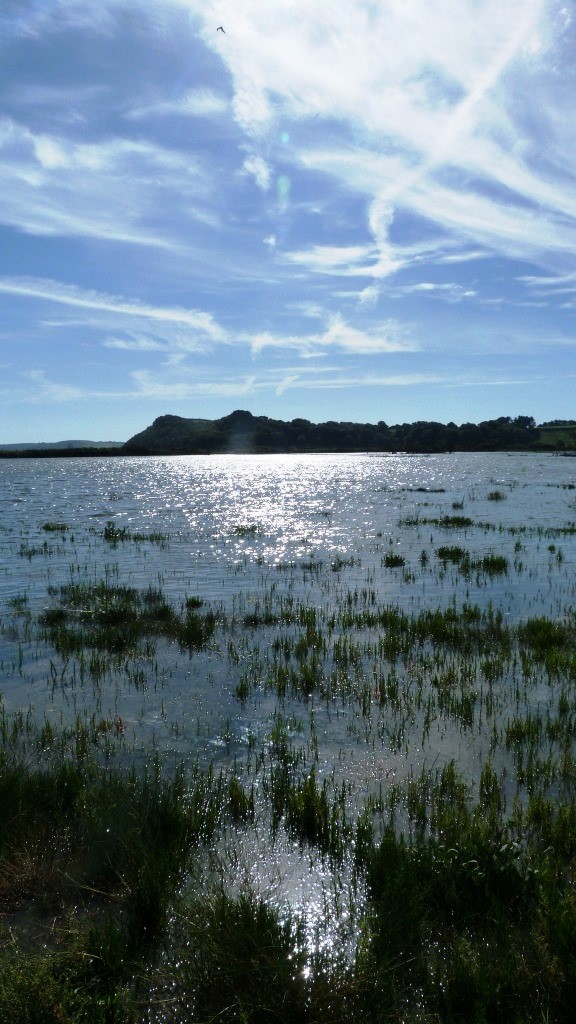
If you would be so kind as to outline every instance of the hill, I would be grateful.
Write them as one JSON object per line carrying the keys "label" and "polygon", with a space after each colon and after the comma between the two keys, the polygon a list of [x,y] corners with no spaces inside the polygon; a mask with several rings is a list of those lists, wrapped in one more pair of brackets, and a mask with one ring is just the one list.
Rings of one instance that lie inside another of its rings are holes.
{"label": "hill", "polygon": [[26,442],[14,444],[0,444],[0,451],[35,451],[64,449],[91,448],[107,448],[122,447],[123,442],[78,440],[67,440],[56,442]]}
{"label": "hill", "polygon": [[554,420],[539,425],[529,416],[503,417],[474,424],[466,423],[459,426],[452,422],[421,421],[390,426],[381,420],[377,424],[331,421],[316,423],[301,418],[285,421],[255,415],[245,410],[236,410],[227,416],[214,420],[167,415],[160,416],[148,427],[125,442],[98,442],[77,440],[0,445],[0,458],[27,457],[78,457],[150,454],[205,454],[246,453],[267,454],[319,452],[430,453],[461,451],[552,451],[576,456],[576,420]]}
{"label": "hill", "polygon": [[557,420],[544,423],[539,426],[540,436],[536,446],[549,450],[568,451],[576,451],[576,421]]}
{"label": "hill", "polygon": [[[145,454],[279,453],[304,452],[421,452],[428,453],[458,451],[537,450],[542,447],[553,450],[557,447],[552,433],[550,442],[542,440],[541,431],[530,416],[502,417],[477,424],[465,423],[460,426],[429,421],[389,426],[383,421],[373,424],[330,421],[316,424],[304,419],[296,419],[287,422],[253,414],[245,410],[238,410],[218,420],[192,419],[170,415],[159,416],[150,426],[127,441],[123,449],[126,453]],[[576,447],[576,423],[571,443],[568,425],[563,428],[564,450]]]}

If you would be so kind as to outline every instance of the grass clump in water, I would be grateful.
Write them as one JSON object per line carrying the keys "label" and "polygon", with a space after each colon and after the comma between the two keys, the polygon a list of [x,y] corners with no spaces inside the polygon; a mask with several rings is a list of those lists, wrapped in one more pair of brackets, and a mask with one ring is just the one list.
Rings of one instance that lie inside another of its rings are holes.
{"label": "grass clump in water", "polygon": [[168,968],[172,988],[176,988],[183,1003],[189,1003],[194,1007],[191,1020],[208,1021],[217,1020],[223,1024],[234,1024],[245,1021],[251,1024],[269,1024],[274,1020],[298,1023],[309,1020],[307,1008],[307,988],[303,974],[305,958],[298,950],[299,942],[297,931],[288,917],[280,921],[280,915],[262,899],[246,891],[235,898],[222,889],[192,901],[180,925],[183,955],[179,962]]}
{"label": "grass clump in water", "polygon": [[533,651],[535,656],[540,658],[557,648],[564,648],[575,639],[575,630],[568,623],[550,619],[544,616],[530,618],[518,626],[518,634],[521,641]]}
{"label": "grass clump in water", "polygon": [[234,527],[232,531],[232,534],[237,537],[256,537],[262,532],[261,527],[257,524],[254,523],[250,524],[240,524]]}
{"label": "grass clump in water", "polygon": [[471,572],[483,572],[490,576],[502,574],[508,572],[508,560],[504,555],[488,554],[478,559],[472,559],[469,552],[459,546],[442,546],[436,549],[436,555],[443,564],[452,563],[457,565],[461,572],[468,576]]}
{"label": "grass clump in water", "polygon": [[498,575],[507,573],[508,569],[508,560],[504,555],[489,554],[484,556],[476,563],[474,563],[474,567],[479,569],[489,575]]}
{"label": "grass clump in water", "polygon": [[389,568],[402,567],[405,565],[406,561],[405,557],[399,553],[391,552],[387,552],[382,559],[382,566]]}
{"label": "grass clump in water", "polygon": [[462,547],[453,545],[449,546],[444,545],[436,549],[436,556],[443,562],[451,562],[456,564],[460,564],[465,560],[469,560],[469,553]]}
{"label": "grass clump in water", "polygon": [[134,949],[141,943],[155,938],[161,929],[166,897],[171,892],[183,870],[190,845],[200,840],[208,823],[197,814],[181,775],[172,781],[162,780],[157,771],[142,773],[105,769],[86,757],[81,760],[50,761],[35,770],[5,752],[0,765],[0,837],[1,891],[3,906],[14,909],[38,899],[42,905],[58,907],[73,900],[91,906],[97,893],[99,909],[120,908],[113,918],[123,918],[127,946]]}
{"label": "grass clump in water", "polygon": [[113,548],[117,547],[119,543],[124,542],[132,541],[136,543],[142,543],[147,542],[155,544],[162,548],[168,547],[169,535],[158,531],[152,531],[148,533],[130,531],[127,527],[117,527],[113,520],[109,520],[106,524],[102,535],[104,540]]}
{"label": "grass clump in water", "polygon": [[70,584],[51,591],[59,597],[60,604],[43,612],[38,620],[47,638],[62,656],[80,654],[84,648],[102,650],[116,656],[138,651],[142,641],[162,637],[175,640],[184,648],[198,648],[206,645],[215,631],[218,619],[213,611],[200,612],[197,598],[187,599],[181,613],[168,603],[160,589],[150,587],[142,591],[132,587],[110,585],[107,580],[96,584]]}

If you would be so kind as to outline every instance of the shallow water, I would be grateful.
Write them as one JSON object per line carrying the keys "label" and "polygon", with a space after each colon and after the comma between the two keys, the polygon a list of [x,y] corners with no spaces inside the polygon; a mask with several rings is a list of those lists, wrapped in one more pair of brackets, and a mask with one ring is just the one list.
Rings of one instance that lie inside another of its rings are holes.
{"label": "shallow water", "polygon": [[[0,608],[6,623],[8,600],[25,594],[34,613],[50,605],[48,588],[79,579],[96,581],[105,578],[131,586],[159,585],[174,601],[193,594],[230,613],[240,614],[272,590],[275,599],[288,594],[325,609],[354,589],[371,588],[377,600],[398,604],[407,611],[464,602],[496,605],[512,622],[529,614],[561,616],[574,597],[575,536],[547,536],[545,532],[565,528],[576,521],[573,460],[546,455],[516,456],[499,453],[426,456],[324,455],[291,456],[239,456],[9,460],[0,461]],[[250,728],[231,693],[230,668],[218,650],[186,658],[167,645],[162,652],[162,700],[165,707],[173,703],[181,727],[175,747],[198,746],[199,719],[205,719],[212,734],[207,747],[222,745],[215,722],[234,715],[234,734]],[[423,571],[418,558],[442,545],[462,545],[475,556],[497,552],[522,565],[519,572],[467,580],[450,564],[442,574]],[[37,650],[23,652],[26,671],[4,679],[0,689],[8,706],[27,706],[32,696],[35,709],[55,711],[55,694],[42,688],[50,666]],[[115,710],[149,730],[166,731],[159,705],[152,695],[119,695],[114,685]],[[145,534],[157,530],[167,538],[166,545],[125,542],[112,546],[103,540],[104,523],[112,521],[117,528]],[[458,514],[487,526],[451,530],[430,524],[402,525],[405,521],[439,519]],[[6,666],[16,659],[14,643],[4,634],[0,658]],[[388,551],[406,558],[402,570],[383,567],[382,560]],[[43,531],[44,523],[66,523],[67,533]],[[562,567],[556,565],[550,545],[562,548]],[[489,500],[494,491],[502,492],[503,500]],[[331,725],[339,743],[341,730]],[[33,679],[33,694],[25,679]]]}
{"label": "shallow water", "polygon": [[[488,687],[479,670],[467,685],[477,699],[470,721],[453,712],[436,712],[426,727],[421,664],[399,663],[400,702],[381,706],[371,697],[369,680],[382,666],[370,655],[338,676],[339,691],[278,694],[268,681],[279,660],[274,644],[299,638],[297,627],[246,625],[245,616],[291,603],[315,610],[324,631],[332,613],[346,606],[396,605],[406,612],[471,605],[499,610],[508,624],[539,615],[561,620],[573,615],[576,550],[575,461],[550,455],[522,456],[502,453],[425,456],[323,455],[291,456],[239,456],[0,460],[0,691],[6,711],[22,709],[61,727],[92,716],[121,724],[121,745],[126,756],[146,759],[153,749],[175,763],[184,761],[230,765],[260,786],[256,761],[273,763],[277,715],[281,715],[284,741],[300,752],[303,765],[316,761],[318,776],[347,787],[350,803],[453,759],[474,781],[490,746],[494,720],[501,725],[519,709],[518,682],[503,676]],[[192,595],[217,612],[219,625],[207,649],[185,652],[174,642],[158,640],[153,654],[141,655],[96,677],[80,673],[77,660],[61,658],[34,630],[40,612],[55,605],[55,590],[67,583],[103,581],[140,588],[158,586],[175,605]],[[317,922],[326,903],[326,871],[318,859],[304,856],[286,839],[272,847],[260,829],[235,842],[238,871],[299,907],[318,905]],[[486,555],[503,555],[509,565],[505,573],[460,572],[456,564],[438,562],[437,549],[444,545],[461,545],[475,561]],[[524,688],[521,709],[545,709],[551,702],[550,680],[535,678]],[[106,541],[105,524],[149,539]],[[326,685],[337,673],[333,660],[319,658]],[[492,753],[495,768],[508,768],[503,746]],[[474,525],[442,525],[445,517],[466,516]],[[486,725],[487,690],[494,707],[492,724]],[[46,523],[65,523],[67,531],[45,531]],[[248,682],[246,699],[238,700],[237,688]],[[389,555],[400,556],[403,564],[386,565]]]}

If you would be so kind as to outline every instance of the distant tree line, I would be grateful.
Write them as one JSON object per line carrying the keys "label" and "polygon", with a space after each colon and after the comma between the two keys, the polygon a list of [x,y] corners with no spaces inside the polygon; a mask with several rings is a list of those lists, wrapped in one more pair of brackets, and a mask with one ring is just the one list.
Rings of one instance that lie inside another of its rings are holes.
{"label": "distant tree line", "polygon": [[121,447],[87,447],[0,451],[0,458],[21,457],[82,457],[157,454],[273,453],[324,452],[438,453],[464,451],[512,451],[549,450],[573,454],[576,450],[576,421],[554,420],[537,426],[533,417],[520,415],[457,425],[453,422],[420,421],[390,426],[382,420],[375,424],[331,421],[316,423],[301,418],[285,421],[254,415],[244,410],[237,410],[227,416],[216,420],[186,418],[172,415],[161,416],[143,431],[135,435]]}
{"label": "distant tree line", "polygon": [[418,452],[433,453],[459,451],[488,451],[531,448],[539,438],[539,430],[532,416],[502,417],[477,424],[467,423],[458,426],[452,422],[445,424],[433,421],[421,421],[390,426],[382,420],[375,424],[329,421],[317,424],[301,418],[284,421],[253,415],[245,410],[238,410],[227,416],[215,421],[188,419],[170,415],[160,417],[148,428],[128,441],[123,451],[146,453],[196,453],[201,454],[235,452],[274,453],[307,452]]}

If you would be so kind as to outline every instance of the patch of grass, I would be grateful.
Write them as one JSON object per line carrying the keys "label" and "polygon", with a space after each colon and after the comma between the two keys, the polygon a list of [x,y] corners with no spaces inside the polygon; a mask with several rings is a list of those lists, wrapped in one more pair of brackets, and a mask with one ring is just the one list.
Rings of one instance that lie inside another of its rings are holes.
{"label": "patch of grass", "polygon": [[474,525],[474,523],[472,519],[466,516],[461,516],[457,515],[451,516],[447,515],[436,520],[430,520],[442,528],[453,529],[462,529],[470,527]]}
{"label": "patch of grass", "polygon": [[255,537],[261,533],[261,529],[258,524],[253,523],[251,524],[240,524],[234,527],[232,531],[232,535],[239,537]]}
{"label": "patch of grass", "polygon": [[418,515],[412,515],[404,518],[399,521],[399,526],[404,527],[427,525],[434,525],[444,529],[464,529],[472,527],[476,525],[485,528],[494,528],[487,524],[477,524],[470,517],[459,515],[447,515],[440,517],[421,517]]}
{"label": "patch of grass", "polygon": [[[173,886],[184,867],[190,845],[201,838],[207,823],[195,814],[181,774],[172,781],[161,780],[157,773],[138,776],[131,772],[104,770],[88,757],[76,762],[49,760],[40,769],[33,769],[5,751],[0,764],[0,849],[2,899],[5,906],[18,905],[30,898],[81,898],[81,893],[97,890],[104,899],[120,898],[127,910],[132,940],[155,934],[160,926],[162,894]],[[203,779],[198,782],[204,795]]]}
{"label": "patch of grass", "polygon": [[85,649],[95,649],[118,655],[138,651],[141,641],[162,637],[175,640],[183,647],[192,649],[205,646],[213,635],[217,624],[217,617],[213,611],[199,612],[198,598],[188,598],[181,613],[168,603],[160,589],[150,587],[144,590],[123,586],[114,586],[105,581],[95,584],[70,584],[51,589],[52,596],[59,596],[60,605],[45,610],[39,617],[39,624],[43,627],[45,637],[62,656],[78,655]]}
{"label": "patch of grass", "polygon": [[[193,865],[197,847],[210,841],[226,819],[250,817],[251,795],[241,795],[232,778],[229,783],[210,769],[163,777],[159,766],[141,771],[100,766],[92,757],[44,753],[37,768],[28,763],[22,738],[4,730],[6,741],[0,746],[0,901],[4,922],[15,930],[0,936],[0,1019],[38,1024],[85,1021],[101,1024],[124,1021],[124,1009],[135,1006],[134,977],[150,970],[162,942],[166,940],[170,915],[179,903],[183,876]],[[28,941],[18,939],[20,914],[26,912]]]}
{"label": "patch of grass", "polygon": [[87,1024],[114,1024],[135,1019],[127,1014],[129,1001],[122,986],[100,981],[93,971],[95,960],[80,948],[63,951],[51,950],[35,952],[13,940],[6,939],[4,944],[0,935],[0,1019],[11,1024],[77,1024],[81,1021]]}
{"label": "patch of grass", "polygon": [[508,558],[502,555],[489,554],[482,557],[479,561],[474,563],[474,568],[478,568],[489,575],[496,575],[508,573]]}
{"label": "patch of grass", "polygon": [[464,560],[469,560],[469,553],[463,548],[459,546],[442,546],[436,549],[436,554],[439,559],[444,562],[451,562],[457,564],[461,563]]}
{"label": "patch of grass", "polygon": [[180,923],[181,952],[177,962],[167,966],[172,991],[179,994],[182,1004],[194,1007],[192,1020],[217,1021],[226,1024],[269,1024],[273,1021],[285,1021],[289,1024],[303,1024],[310,1019],[308,991],[303,970],[306,963],[297,929],[286,915],[281,921],[280,914],[262,900],[247,891],[234,898],[222,889],[192,900]]}
{"label": "patch of grass", "polygon": [[119,543],[127,542],[131,541],[137,543],[153,543],[163,548],[168,547],[169,535],[159,531],[151,531],[148,533],[131,531],[126,527],[118,527],[113,520],[109,520],[106,524],[102,535],[104,540],[112,547],[117,547]]}
{"label": "patch of grass", "polygon": [[331,561],[331,570],[334,572],[340,572],[344,568],[349,567],[353,567],[356,563],[356,559],[352,557],[345,558],[339,555]]}
{"label": "patch of grass", "polygon": [[[362,970],[370,972],[387,1000],[388,1019],[396,1019],[405,991],[418,991],[421,1008],[432,1018],[451,1023],[458,1021],[492,1022],[549,1020],[569,1022],[576,972],[569,947],[575,935],[576,903],[564,880],[553,875],[546,851],[538,852],[488,828],[479,817],[446,821],[442,838],[431,836],[405,840],[389,829],[374,850],[367,869],[371,909]],[[561,892],[568,900],[563,914],[560,910]]]}
{"label": "patch of grass", "polygon": [[387,568],[403,567],[405,565],[406,561],[405,557],[399,553],[391,552],[387,552],[382,559],[382,565]]}

